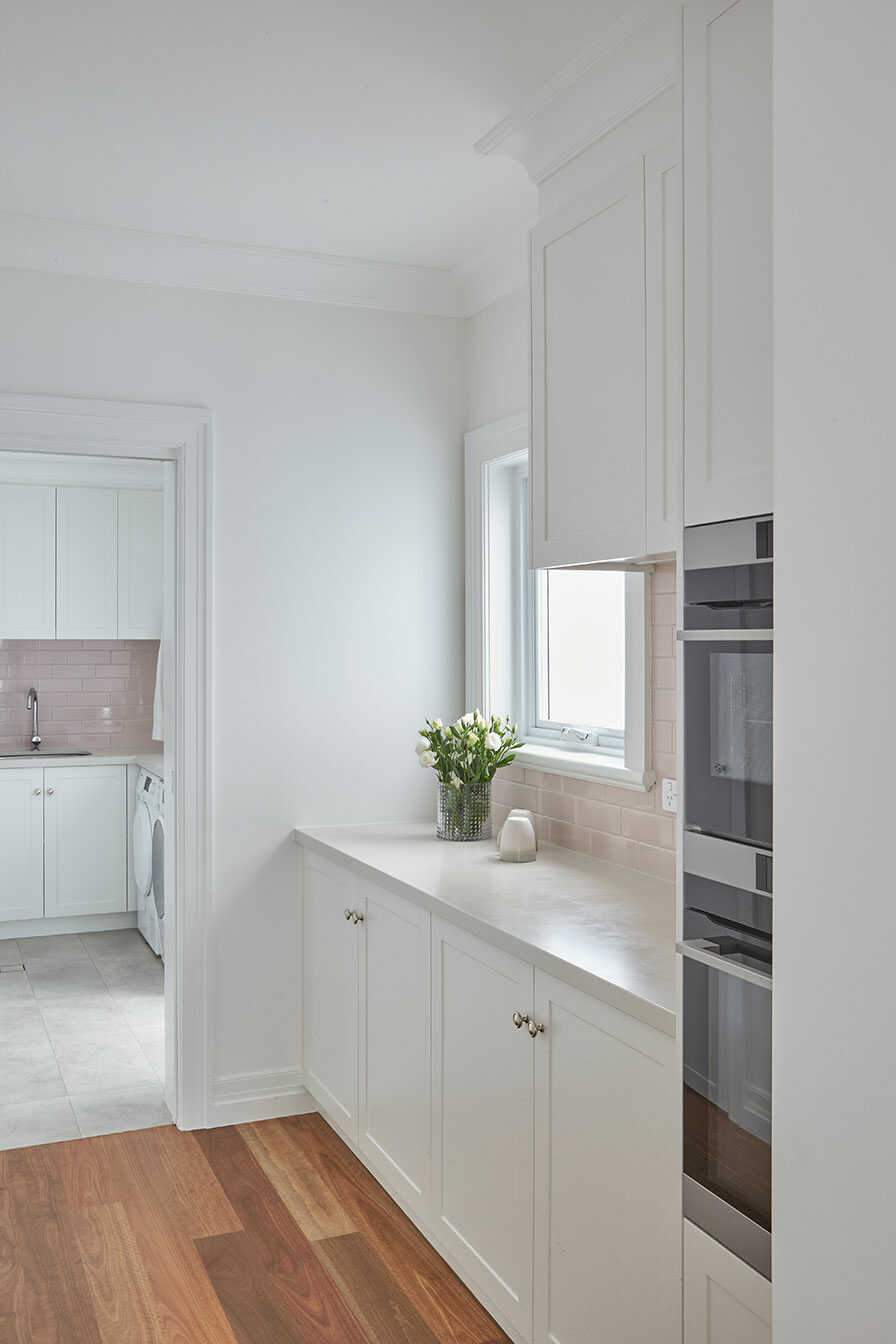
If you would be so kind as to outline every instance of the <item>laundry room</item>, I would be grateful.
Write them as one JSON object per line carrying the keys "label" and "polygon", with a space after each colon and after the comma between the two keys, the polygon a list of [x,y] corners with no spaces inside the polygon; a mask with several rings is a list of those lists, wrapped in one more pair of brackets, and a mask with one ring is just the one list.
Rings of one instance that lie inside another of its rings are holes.
{"label": "laundry room", "polygon": [[172,584],[174,558],[165,564],[167,478],[162,461],[3,450],[0,454],[0,826],[0,1063],[4,1093],[0,1116],[0,1148],[87,1136],[171,1122],[165,1099],[165,957],[172,928],[165,921],[165,720],[172,707],[164,692],[165,594]]}

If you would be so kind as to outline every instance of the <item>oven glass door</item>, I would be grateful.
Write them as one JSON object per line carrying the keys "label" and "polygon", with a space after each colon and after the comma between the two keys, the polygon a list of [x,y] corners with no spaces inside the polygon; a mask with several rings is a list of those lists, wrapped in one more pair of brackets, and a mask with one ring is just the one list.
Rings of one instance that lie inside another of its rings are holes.
{"label": "oven glass door", "polygon": [[770,990],[685,956],[684,961],[684,1173],[764,1229],[771,1230],[771,1030],[772,996]]}
{"label": "oven glass door", "polygon": [[704,833],[765,848],[772,846],[772,742],[773,646],[771,642],[709,640],[697,639],[684,644],[686,733],[685,738],[686,790],[685,825]]}

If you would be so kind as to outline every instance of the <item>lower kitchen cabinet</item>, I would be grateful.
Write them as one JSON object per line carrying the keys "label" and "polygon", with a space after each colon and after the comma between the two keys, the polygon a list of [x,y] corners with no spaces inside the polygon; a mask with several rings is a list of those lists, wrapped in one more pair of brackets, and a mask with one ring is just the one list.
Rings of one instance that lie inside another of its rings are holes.
{"label": "lower kitchen cabinet", "polygon": [[106,767],[61,767],[44,771],[44,913],[48,918],[119,912],[127,910],[127,767],[115,765]]}
{"label": "lower kitchen cabinet", "polygon": [[2,858],[2,874],[0,878],[0,921],[41,918],[44,912],[43,773],[42,769],[18,768],[0,772],[0,854]]}
{"label": "lower kitchen cabinet", "polygon": [[514,1014],[528,1015],[532,1007],[533,967],[443,921],[433,919],[433,1108],[435,1220],[437,1234],[473,1283],[527,1339],[531,1331],[534,1050],[527,1029],[514,1026]]}
{"label": "lower kitchen cabinet", "polygon": [[684,1258],[684,1344],[771,1344],[772,1285],[762,1276],[693,1224],[685,1219],[683,1244]]}
{"label": "lower kitchen cabinet", "polygon": [[311,858],[305,864],[304,897],[304,1047],[307,1084],[330,1122],[353,1143],[357,1141],[358,1092],[358,941],[353,879],[343,868]]}
{"label": "lower kitchen cabinet", "polygon": [[408,1206],[423,1216],[429,1199],[431,1148],[430,1077],[431,1062],[429,944],[429,916],[424,910],[373,884],[358,881],[355,901],[364,918],[358,926],[360,971],[359,1147],[372,1168],[395,1184]]}
{"label": "lower kitchen cabinet", "polygon": [[535,1339],[538,1344],[593,1344],[597,1340],[672,1344],[680,1338],[681,1287],[677,1246],[681,1227],[679,1106],[674,1039],[537,969],[535,973],[535,1020],[544,1030],[535,1038]]}

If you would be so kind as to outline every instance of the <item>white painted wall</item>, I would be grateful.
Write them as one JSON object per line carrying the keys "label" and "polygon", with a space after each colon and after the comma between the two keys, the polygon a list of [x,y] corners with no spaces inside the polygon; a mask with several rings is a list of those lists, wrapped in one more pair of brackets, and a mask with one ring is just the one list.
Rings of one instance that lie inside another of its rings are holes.
{"label": "white painted wall", "polygon": [[893,382],[893,315],[896,302],[896,197],[892,169],[896,95],[896,11],[889,0],[775,0],[776,382],[776,777],[774,1107],[774,1344],[881,1344],[896,1337],[893,1218],[896,1205],[896,998],[893,967],[896,921],[892,812],[896,725],[893,683],[896,625],[892,577],[896,488]]}
{"label": "white painted wall", "polygon": [[433,777],[418,770],[413,749],[416,728],[426,714],[454,716],[463,703],[463,571],[461,325],[458,321],[0,270],[0,380],[7,391],[205,405],[215,414],[214,993],[215,1074],[220,1077],[291,1069],[299,1063],[296,852],[290,834],[296,823],[424,817],[432,813]]}
{"label": "white painted wall", "polygon": [[527,409],[529,400],[529,298],[527,289],[502,298],[468,318],[464,325],[465,427],[469,430]]}

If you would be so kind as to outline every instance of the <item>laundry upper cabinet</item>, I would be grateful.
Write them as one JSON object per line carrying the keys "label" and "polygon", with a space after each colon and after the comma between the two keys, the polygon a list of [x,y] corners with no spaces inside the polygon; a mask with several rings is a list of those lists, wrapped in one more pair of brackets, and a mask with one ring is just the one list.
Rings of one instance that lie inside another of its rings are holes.
{"label": "laundry upper cabinet", "polygon": [[674,550],[680,525],[681,399],[681,246],[680,149],[674,142],[642,153],[563,209],[539,223],[531,238],[532,356],[530,507],[532,565],[536,568],[632,559]]}
{"label": "laundry upper cabinet", "polygon": [[130,489],[118,491],[118,608],[117,627],[119,639],[160,639],[162,624],[162,587],[163,555],[162,551],[163,501],[162,491]]}
{"label": "laundry upper cabinet", "polygon": [[684,86],[685,387],[684,522],[689,525],[772,512],[772,0],[689,0],[685,7]]}
{"label": "laundry upper cabinet", "polygon": [[109,488],[61,487],[57,490],[57,536],[56,559],[57,603],[56,638],[61,639],[90,639],[117,638],[118,628],[117,572],[118,568],[118,492]]}
{"label": "laundry upper cabinet", "polygon": [[56,581],[55,560],[56,491],[52,486],[36,484],[4,484],[0,485],[0,639],[51,639],[55,637]]}

